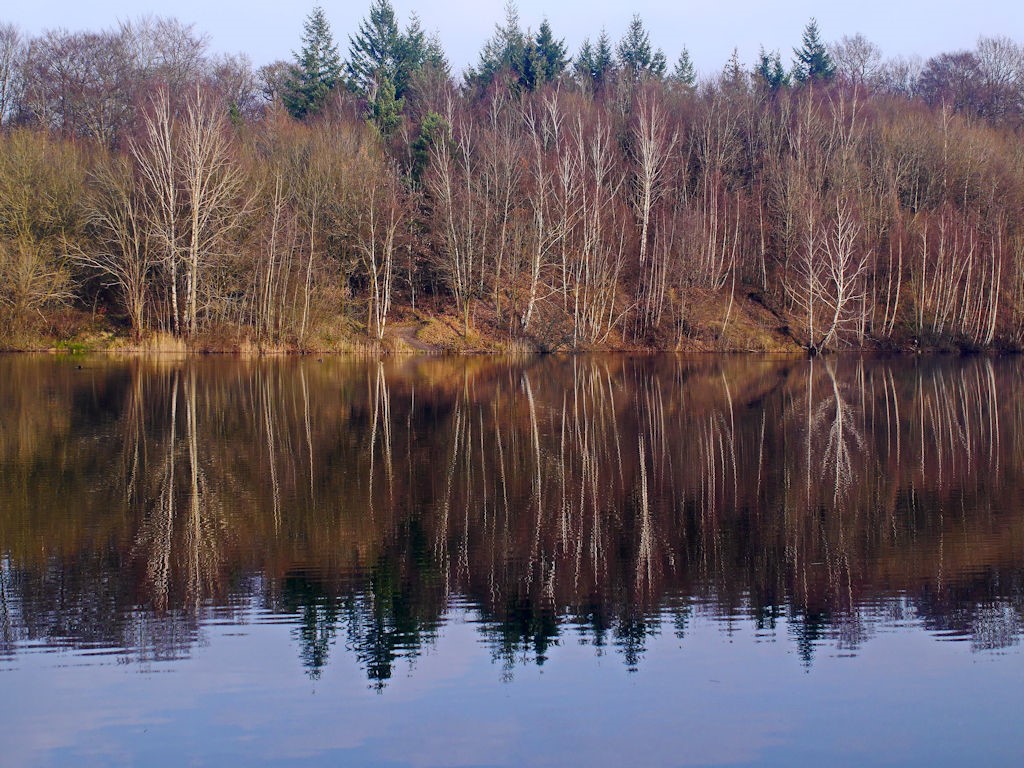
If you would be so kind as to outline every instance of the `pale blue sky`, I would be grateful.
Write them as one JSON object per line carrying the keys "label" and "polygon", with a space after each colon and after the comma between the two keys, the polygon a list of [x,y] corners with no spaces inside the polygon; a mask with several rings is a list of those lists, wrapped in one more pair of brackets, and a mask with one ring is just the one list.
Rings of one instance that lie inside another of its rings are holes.
{"label": "pale blue sky", "polygon": [[[760,45],[780,51],[787,62],[807,20],[815,14],[826,41],[860,32],[881,47],[887,56],[917,54],[925,58],[939,52],[973,47],[979,35],[1006,35],[1024,43],[1024,14],[1018,0],[966,3],[961,0],[894,0],[829,4],[804,0],[739,0],[730,3],[635,0],[629,4],[607,0],[521,0],[518,5],[524,26],[537,27],[545,15],[574,54],[585,36],[596,37],[603,25],[617,41],[634,12],[641,13],[654,41],[673,63],[683,45],[687,46],[701,74],[719,70],[736,46],[744,63],[753,61]],[[99,29],[143,13],[175,16],[209,35],[214,52],[247,52],[257,66],[279,58],[288,58],[299,43],[302,20],[315,4],[312,0],[287,3],[258,0],[170,0],[142,3],[123,0],[60,2],[6,0],[0,8],[0,21],[8,21],[33,34],[45,28]],[[457,0],[442,3],[425,0],[392,0],[404,24],[410,11],[417,11],[426,30],[438,32],[456,71],[475,61],[480,46],[503,16],[504,0]],[[322,0],[341,50],[347,52],[348,38],[368,9],[369,0]]]}

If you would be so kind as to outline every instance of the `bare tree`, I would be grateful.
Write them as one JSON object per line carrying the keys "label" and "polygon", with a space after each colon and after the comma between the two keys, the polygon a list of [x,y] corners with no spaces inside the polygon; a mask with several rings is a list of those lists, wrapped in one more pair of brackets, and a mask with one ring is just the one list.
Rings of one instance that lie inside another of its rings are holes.
{"label": "bare tree", "polygon": [[392,299],[392,286],[395,272],[394,259],[397,235],[401,221],[403,210],[401,195],[393,170],[384,162],[367,163],[359,183],[359,196],[360,200],[353,237],[369,286],[369,296],[367,308],[367,330],[378,340],[383,338]]}
{"label": "bare tree", "polygon": [[653,233],[652,222],[657,206],[668,190],[667,166],[678,140],[678,133],[669,132],[668,116],[659,102],[657,92],[649,86],[642,89],[637,105],[637,119],[632,132],[635,159],[634,180],[634,204],[639,222],[639,249],[638,258],[641,269],[638,303],[642,308],[641,324],[655,326],[660,318],[667,282],[667,266],[664,259],[648,259],[648,252]]}
{"label": "bare tree", "polygon": [[143,16],[135,20],[122,23],[120,28],[123,36],[129,41],[138,76],[143,80],[155,82],[168,89],[172,103],[177,106],[185,100],[207,69],[208,37],[195,32],[194,26],[168,17]]}
{"label": "bare tree", "polygon": [[166,330],[177,333],[182,331],[182,318],[179,303],[179,271],[184,224],[181,209],[183,197],[178,176],[176,149],[178,141],[176,123],[172,114],[169,94],[166,89],[158,89],[151,97],[149,107],[143,118],[141,138],[130,142],[130,151],[141,177],[146,197],[144,213],[149,234],[168,275],[164,289],[170,302],[169,318],[165,315],[163,325]]}
{"label": "bare tree", "polygon": [[816,351],[830,348],[835,338],[846,326],[857,323],[867,289],[866,277],[870,264],[870,252],[864,248],[860,240],[862,226],[856,218],[849,202],[837,197],[835,207],[823,237],[822,248],[825,264],[825,279],[819,291],[827,310],[817,341],[812,334],[811,349]]}
{"label": "bare tree", "polygon": [[485,242],[487,219],[485,190],[481,190],[480,183],[487,178],[482,175],[477,151],[478,135],[467,115],[456,114],[454,101],[450,99],[447,112],[449,135],[431,147],[431,172],[428,184],[440,221],[443,259],[439,265],[456,302],[456,307],[462,319],[464,335],[468,334]]}
{"label": "bare tree", "polygon": [[542,273],[550,258],[549,252],[558,236],[554,220],[555,214],[552,210],[555,192],[555,175],[549,155],[549,149],[558,150],[563,119],[556,95],[551,95],[542,105],[528,104],[524,111],[524,121],[530,146],[529,176],[531,188],[528,194],[529,206],[532,212],[528,264],[528,288],[525,308],[520,319],[522,330],[528,330],[539,296],[541,285]]}
{"label": "bare tree", "polygon": [[133,114],[135,98],[141,82],[132,54],[131,43],[123,33],[115,31],[69,33],[51,30],[30,42],[26,49],[22,70],[24,82],[19,115],[23,121],[61,132],[68,136],[87,137],[108,145],[113,145]]}
{"label": "bare tree", "polygon": [[14,110],[21,89],[20,76],[22,65],[20,59],[23,55],[21,35],[14,24],[0,24],[0,126],[4,125],[9,119]]}
{"label": "bare tree", "polygon": [[95,248],[87,251],[78,248],[76,257],[80,264],[97,271],[105,277],[108,285],[115,287],[121,295],[133,333],[137,338],[145,329],[145,315],[149,282],[156,264],[146,224],[142,187],[136,183],[130,162],[122,157],[100,166],[93,174],[94,191],[87,203],[87,222],[95,232]]}
{"label": "bare tree", "polygon": [[861,34],[858,33],[852,36],[844,36],[830,48],[830,54],[836,65],[838,74],[853,85],[861,87],[875,85],[882,69],[882,53],[880,48]]}
{"label": "bare tree", "polygon": [[623,200],[626,180],[621,164],[616,163],[612,130],[595,108],[589,114],[579,113],[571,131],[571,146],[577,155],[582,181],[573,187],[577,194],[578,223],[575,229],[574,243],[570,248],[569,288],[574,347],[583,339],[592,343],[606,339],[621,317],[617,312],[616,297],[623,260],[628,211]]}
{"label": "bare tree", "polygon": [[924,65],[920,57],[914,56],[908,57],[899,56],[885,60],[881,66],[877,76],[877,83],[879,88],[889,93],[909,98],[919,95],[920,91],[920,78]]}
{"label": "bare tree", "polygon": [[144,119],[142,139],[131,143],[131,152],[139,168],[148,196],[146,213],[150,232],[169,271],[168,291],[171,301],[171,330],[193,336],[198,327],[200,294],[208,295],[209,286],[204,282],[211,260],[238,223],[248,204],[243,195],[243,177],[233,157],[230,136],[223,116],[216,103],[202,88],[197,87],[186,101],[181,120],[172,112],[169,90],[162,88],[152,97],[150,108]]}
{"label": "bare tree", "polygon": [[252,121],[258,118],[265,101],[260,88],[257,75],[248,57],[244,55],[222,55],[214,59],[210,65],[210,82],[213,89],[219,96],[233,120],[240,121]]}
{"label": "bare tree", "polygon": [[242,198],[243,178],[233,158],[230,137],[224,118],[215,101],[202,89],[197,87],[186,103],[177,154],[179,159],[182,190],[187,212],[188,237],[184,251],[185,285],[184,329],[189,336],[197,331],[199,295],[202,289],[203,270],[211,257],[237,225],[248,203]]}

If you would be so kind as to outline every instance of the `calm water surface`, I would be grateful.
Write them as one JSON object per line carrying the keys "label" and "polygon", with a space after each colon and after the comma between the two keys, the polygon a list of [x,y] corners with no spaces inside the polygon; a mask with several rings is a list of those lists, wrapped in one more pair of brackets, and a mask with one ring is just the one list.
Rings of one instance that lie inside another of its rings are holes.
{"label": "calm water surface", "polygon": [[975,359],[781,361],[743,357],[611,357],[560,360],[418,359],[378,362],[0,358],[0,765],[350,764],[411,766],[798,764],[1021,765],[1024,761],[1024,655],[1024,361]]}

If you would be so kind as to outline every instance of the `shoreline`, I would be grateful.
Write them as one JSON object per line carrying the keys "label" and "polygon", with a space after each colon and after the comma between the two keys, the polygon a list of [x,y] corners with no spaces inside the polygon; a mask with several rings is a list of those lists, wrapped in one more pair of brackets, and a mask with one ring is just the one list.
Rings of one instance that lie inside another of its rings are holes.
{"label": "shoreline", "polygon": [[718,296],[694,305],[685,327],[651,331],[645,335],[619,327],[598,342],[573,341],[570,327],[551,323],[541,331],[526,334],[515,329],[508,314],[498,318],[490,307],[479,305],[467,333],[460,318],[443,309],[398,307],[389,319],[382,338],[377,340],[347,314],[322,317],[303,340],[281,334],[275,339],[258,339],[249,327],[225,325],[205,327],[189,340],[163,331],[147,331],[136,339],[120,318],[74,309],[57,310],[44,317],[40,328],[4,334],[0,353],[77,354],[148,355],[232,355],[245,358],[300,356],[343,356],[368,357],[457,355],[517,357],[611,353],[620,354],[742,354],[805,357],[836,354],[901,355],[1004,355],[1022,352],[1018,343],[1002,336],[985,348],[949,336],[922,340],[905,324],[887,338],[847,336],[845,344],[826,351],[811,350],[791,332],[793,318],[778,309],[771,310],[749,295],[735,300],[726,322]]}

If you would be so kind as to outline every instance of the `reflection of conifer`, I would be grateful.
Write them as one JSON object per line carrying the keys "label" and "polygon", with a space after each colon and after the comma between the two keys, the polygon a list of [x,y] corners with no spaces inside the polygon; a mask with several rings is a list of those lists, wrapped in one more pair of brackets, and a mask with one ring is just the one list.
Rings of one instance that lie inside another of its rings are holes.
{"label": "reflection of conifer", "polygon": [[637,671],[641,660],[646,651],[646,644],[647,638],[658,633],[660,622],[657,618],[649,618],[633,614],[629,614],[621,618],[614,628],[615,645],[623,655],[623,659],[629,671],[633,672]]}
{"label": "reflection of conifer", "polygon": [[548,658],[550,648],[558,644],[560,629],[558,618],[552,608],[536,606],[528,600],[513,599],[498,615],[486,617],[490,620],[483,626],[482,631],[491,650],[493,658],[507,660],[509,667],[514,665],[522,653],[528,655],[537,666],[542,666]]}
{"label": "reflection of conifer", "polygon": [[816,648],[824,639],[830,624],[829,617],[826,613],[819,611],[806,611],[790,618],[791,633],[795,636],[798,653],[805,667],[811,666]]}
{"label": "reflection of conifer", "polygon": [[294,632],[300,645],[299,656],[308,676],[314,680],[319,679],[328,661],[329,652],[335,638],[338,619],[337,601],[329,595],[322,584],[300,575],[285,577],[282,598],[285,610],[299,614],[301,622]]}

